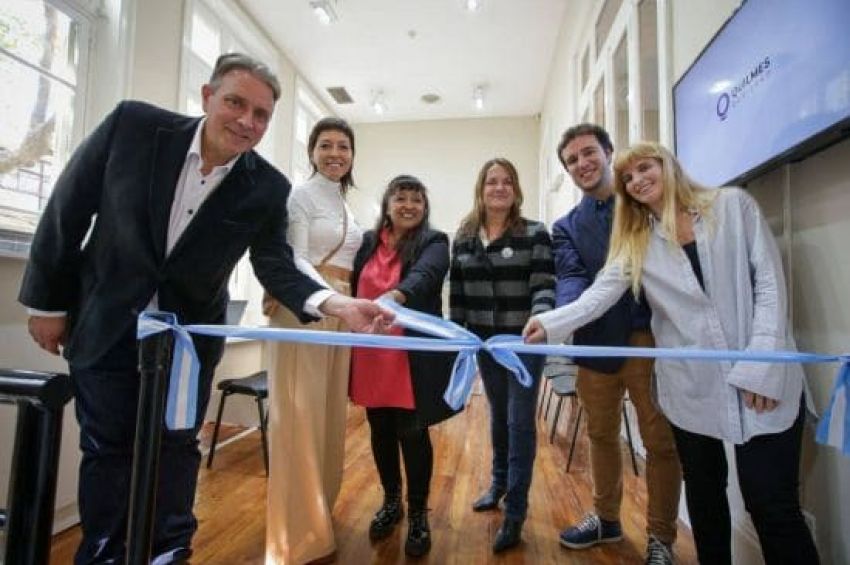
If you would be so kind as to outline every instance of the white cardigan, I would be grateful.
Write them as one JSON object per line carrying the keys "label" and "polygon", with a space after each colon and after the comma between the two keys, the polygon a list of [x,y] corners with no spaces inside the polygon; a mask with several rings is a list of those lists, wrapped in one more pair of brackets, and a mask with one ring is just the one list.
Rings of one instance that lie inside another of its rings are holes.
{"label": "white cardigan", "polygon": [[[748,193],[736,188],[719,189],[713,208],[713,218],[709,221],[696,216],[694,231],[705,287],[704,292],[683,249],[665,238],[659,221],[654,227],[642,272],[642,284],[652,311],[652,329],[658,347],[675,348],[778,350],[797,350],[787,320],[786,290],[781,262],[774,238],[756,203]],[[713,362],[667,359],[657,359],[656,364],[656,392],[660,407],[671,422],[682,429],[740,444],[757,435],[780,432],[790,427],[798,414],[804,374],[799,364],[775,364],[751,362]],[[631,285],[617,266],[602,270],[594,283],[573,303],[538,316],[546,331],[550,343],[562,343],[578,328],[602,315]],[[776,410],[759,414],[744,406],[740,393],[742,388],[780,401]]]}

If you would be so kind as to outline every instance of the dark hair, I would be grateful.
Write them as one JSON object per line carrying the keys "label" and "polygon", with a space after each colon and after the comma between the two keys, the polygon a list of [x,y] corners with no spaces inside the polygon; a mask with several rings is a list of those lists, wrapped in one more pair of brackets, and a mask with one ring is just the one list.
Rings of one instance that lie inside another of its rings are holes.
{"label": "dark hair", "polygon": [[375,227],[376,235],[383,229],[392,226],[389,211],[390,200],[393,196],[402,191],[410,191],[420,194],[426,203],[422,221],[417,227],[409,231],[397,242],[396,247],[404,267],[415,260],[424,238],[424,234],[430,229],[429,221],[430,211],[430,205],[427,188],[417,177],[410,175],[399,175],[392,179],[385,190],[381,202],[381,211]]}
{"label": "dark hair", "polygon": [[609,134],[604,128],[598,125],[589,123],[581,123],[566,130],[563,135],[557,147],[557,155],[565,169],[567,166],[562,155],[562,153],[567,144],[577,137],[585,135],[594,135],[602,148],[609,153],[613,153],[614,148]]}
{"label": "dark hair", "polygon": [[268,66],[254,58],[244,54],[236,52],[231,52],[219,56],[215,63],[214,68],[208,83],[213,91],[217,90],[224,76],[235,70],[245,70],[265,83],[272,90],[274,102],[277,102],[281,93],[281,88],[277,78]]}
{"label": "dark hair", "polygon": [[[317,168],[312,159],[312,155],[318,141],[319,136],[326,131],[339,131],[348,137],[351,148],[352,158],[355,154],[355,138],[354,133],[350,125],[344,120],[337,117],[330,116],[321,119],[314,125],[308,139],[308,156],[314,175],[317,173]],[[349,187],[354,186],[353,175],[353,161],[352,165],[348,172],[340,179],[343,194],[346,193]]]}
{"label": "dark hair", "polygon": [[522,190],[519,181],[518,173],[514,165],[507,158],[497,157],[485,162],[478,174],[474,191],[473,209],[461,222],[459,233],[468,236],[475,236],[486,221],[486,211],[483,197],[487,174],[492,167],[497,165],[503,168],[511,178],[513,184],[515,200],[507,216],[507,229],[517,233],[524,224],[521,214],[521,207],[524,199]]}

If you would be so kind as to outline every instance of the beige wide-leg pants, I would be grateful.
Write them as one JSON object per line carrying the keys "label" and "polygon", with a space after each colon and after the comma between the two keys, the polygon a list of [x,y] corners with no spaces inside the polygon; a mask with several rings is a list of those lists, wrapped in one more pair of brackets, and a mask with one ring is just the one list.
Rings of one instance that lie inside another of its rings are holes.
{"label": "beige wide-leg pants", "polygon": [[[335,552],[332,512],[341,485],[348,392],[350,351],[348,347],[279,343],[273,347],[269,385],[270,435],[270,468],[268,484],[266,564],[300,565]],[[328,318],[306,325],[299,323],[296,317],[284,307],[279,307],[272,317],[273,326],[332,331],[348,331],[337,318]],[[340,293],[349,294],[348,283],[326,278]]]}

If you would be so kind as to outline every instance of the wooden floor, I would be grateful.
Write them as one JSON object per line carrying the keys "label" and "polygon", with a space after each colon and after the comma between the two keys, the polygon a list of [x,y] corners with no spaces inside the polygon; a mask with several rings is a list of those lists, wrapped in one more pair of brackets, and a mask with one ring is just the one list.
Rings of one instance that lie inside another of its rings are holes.
{"label": "wooden floor", "polygon": [[[454,419],[430,429],[435,451],[435,466],[429,503],[433,545],[430,555],[416,561],[431,564],[533,564],[564,563],[587,564],[643,563],[646,542],[645,515],[646,490],[642,478],[635,478],[629,465],[625,465],[624,496],[621,516],[625,539],[621,542],[585,550],[568,550],[558,545],[558,533],[563,527],[581,518],[592,506],[592,489],[588,470],[587,441],[583,429],[570,473],[564,473],[569,440],[567,430],[572,418],[561,417],[554,445],[548,444],[548,429],[539,422],[538,451],[522,545],[495,557],[490,548],[501,519],[501,512],[472,513],[471,502],[489,485],[489,414],[485,396],[473,396],[469,407]],[[200,525],[194,540],[193,564],[263,564],[265,517],[265,479],[257,431],[218,450],[213,470],[201,469],[196,510]],[[369,522],[383,499],[371,455],[368,428],[363,410],[352,406],[348,416],[344,483],[334,512],[338,549],[336,562],[343,565],[407,563],[403,548],[407,523],[403,521],[395,534],[373,546],[367,536]],[[55,536],[50,558],[53,564],[70,563],[80,535],[78,527]],[[677,563],[683,565],[697,563],[691,533],[681,522],[675,549]]]}

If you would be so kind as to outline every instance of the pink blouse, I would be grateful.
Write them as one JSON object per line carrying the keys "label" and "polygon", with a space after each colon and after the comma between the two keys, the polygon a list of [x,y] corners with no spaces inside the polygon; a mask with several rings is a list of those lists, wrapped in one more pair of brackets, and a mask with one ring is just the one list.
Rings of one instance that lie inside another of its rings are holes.
{"label": "pink blouse", "polygon": [[[349,388],[350,397],[357,404],[368,408],[391,407],[415,409],[409,361],[407,352],[403,350],[380,349],[353,347],[351,357],[351,376]],[[389,246],[388,241],[389,234],[388,229],[382,229],[379,235],[379,243],[374,253],[364,266],[357,282],[357,298],[374,299],[395,288],[399,283],[401,276],[401,262],[397,251]],[[403,336],[402,328],[393,328],[389,334]]]}

